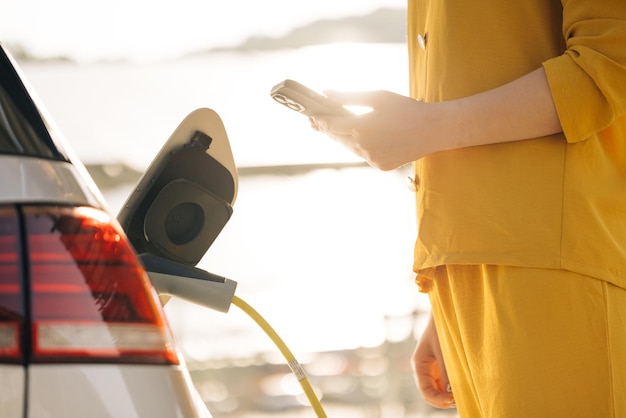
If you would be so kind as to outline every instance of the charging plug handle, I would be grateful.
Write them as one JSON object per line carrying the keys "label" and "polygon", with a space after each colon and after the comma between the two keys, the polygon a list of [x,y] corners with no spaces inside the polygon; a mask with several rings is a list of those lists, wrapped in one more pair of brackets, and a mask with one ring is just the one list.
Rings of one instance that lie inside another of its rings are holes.
{"label": "charging plug handle", "polygon": [[151,254],[140,254],[140,258],[159,295],[168,295],[175,296],[220,312],[227,313],[232,302],[236,288],[237,282],[213,274],[201,269],[173,261]]}

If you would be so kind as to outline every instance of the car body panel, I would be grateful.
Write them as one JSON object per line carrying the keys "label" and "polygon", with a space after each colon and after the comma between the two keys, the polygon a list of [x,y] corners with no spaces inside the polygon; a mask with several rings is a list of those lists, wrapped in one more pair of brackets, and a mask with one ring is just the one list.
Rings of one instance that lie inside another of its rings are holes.
{"label": "car body panel", "polygon": [[0,397],[0,416],[4,418],[23,418],[25,383],[25,370],[23,366],[19,365],[0,365]]}
{"label": "car body panel", "polygon": [[79,365],[59,364],[57,365],[30,365],[28,373],[28,416],[32,418],[60,417],[67,418],[112,418],[116,417],[133,418],[147,417],[156,418],[199,418],[210,417],[204,405],[197,405],[198,400],[195,391],[190,389],[187,373],[181,366],[124,365]]}
{"label": "car body panel", "polygon": [[100,201],[79,175],[74,165],[66,162],[29,157],[0,155],[0,177],[2,181],[0,185],[0,201],[15,203],[35,203],[39,202],[64,204],[85,205],[100,208]]}
{"label": "car body panel", "polygon": [[[211,415],[195,389],[184,365],[160,364],[141,365],[137,364],[95,361],[91,364],[87,355],[83,364],[58,361],[48,364],[30,362],[28,348],[26,348],[24,364],[0,364],[0,418],[78,418],[91,417],[209,418]],[[15,152],[0,153],[0,205],[38,205],[89,206],[109,212],[99,190],[83,165],[63,139],[51,118],[45,117],[46,112],[16,65],[0,44],[0,62],[5,70],[6,84],[14,87],[12,93],[29,112],[30,122],[43,123],[45,130],[28,138],[32,141],[46,140],[51,152],[44,155],[26,155]],[[28,337],[23,337],[24,346],[28,346]],[[30,109],[29,100],[34,104],[35,109]],[[44,138],[46,132],[50,134],[49,141]],[[27,274],[24,283],[29,280]]]}

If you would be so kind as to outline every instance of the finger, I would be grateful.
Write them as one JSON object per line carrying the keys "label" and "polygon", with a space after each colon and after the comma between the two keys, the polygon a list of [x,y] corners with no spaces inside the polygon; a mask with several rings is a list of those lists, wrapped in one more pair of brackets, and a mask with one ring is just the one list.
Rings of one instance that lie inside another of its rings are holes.
{"label": "finger", "polygon": [[313,117],[309,117],[309,121],[311,128],[312,128],[316,131],[322,131],[317,120]]}
{"label": "finger", "polygon": [[444,382],[440,367],[435,356],[430,353],[424,355],[419,348],[414,352],[413,363],[413,367],[417,382],[417,386],[426,402],[438,408],[446,409],[455,407],[454,395],[451,392],[449,384],[447,380],[447,375]]}
{"label": "finger", "polygon": [[310,117],[311,124],[313,128],[326,134],[332,137],[351,137],[354,133],[354,122],[345,120],[352,118],[342,117],[338,117],[323,115],[317,115]]}
{"label": "finger", "polygon": [[441,352],[436,352],[435,354],[436,362],[438,366],[438,369],[442,386],[447,392],[452,392],[450,383],[445,366],[445,363],[442,356]]}
{"label": "finger", "polygon": [[378,92],[374,91],[365,91],[353,92],[330,90],[328,90],[323,92],[327,97],[336,102],[340,103],[345,106],[358,106],[373,107],[373,105],[377,100],[379,96]]}
{"label": "finger", "polygon": [[445,389],[441,388],[442,383],[438,376],[435,376],[430,373],[418,373],[418,387],[425,401],[429,404],[438,408],[447,409],[455,407],[455,402],[453,394]]}
{"label": "finger", "polygon": [[456,407],[455,401],[451,394],[441,392],[433,388],[425,388],[420,391],[425,402],[434,407],[441,409],[451,409]]}

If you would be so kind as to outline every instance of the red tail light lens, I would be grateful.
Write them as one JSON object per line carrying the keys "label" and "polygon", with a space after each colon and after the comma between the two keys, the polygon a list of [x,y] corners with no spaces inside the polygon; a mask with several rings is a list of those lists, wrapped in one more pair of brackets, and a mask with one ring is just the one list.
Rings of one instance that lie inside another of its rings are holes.
{"label": "red tail light lens", "polygon": [[21,281],[22,274],[21,267],[21,252],[19,236],[19,223],[16,210],[12,207],[0,207],[0,361],[7,362],[18,362],[22,360],[21,349],[21,331],[23,327],[24,310],[24,301],[22,296]]}
{"label": "red tail light lens", "polygon": [[105,362],[156,363],[179,364],[158,298],[136,256],[117,224],[106,213],[90,208],[42,207],[24,207],[23,217],[26,235],[31,294],[32,360],[39,362]]}

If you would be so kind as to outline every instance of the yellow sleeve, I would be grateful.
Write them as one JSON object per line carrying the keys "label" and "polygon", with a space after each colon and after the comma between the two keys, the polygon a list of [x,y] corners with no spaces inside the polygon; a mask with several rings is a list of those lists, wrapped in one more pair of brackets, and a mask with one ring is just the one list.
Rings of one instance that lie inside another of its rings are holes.
{"label": "yellow sleeve", "polygon": [[563,32],[566,50],[564,54],[543,63],[544,67],[566,139],[570,143],[582,141],[607,127],[626,113],[626,0],[562,0],[563,10]]}

